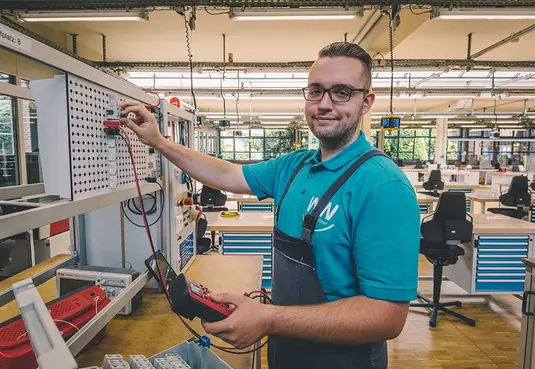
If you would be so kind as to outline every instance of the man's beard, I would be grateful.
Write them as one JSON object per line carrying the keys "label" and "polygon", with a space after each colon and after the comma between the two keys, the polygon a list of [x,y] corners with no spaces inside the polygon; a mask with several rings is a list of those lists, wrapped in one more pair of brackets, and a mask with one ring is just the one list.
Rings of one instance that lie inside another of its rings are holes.
{"label": "man's beard", "polygon": [[[323,133],[318,133],[314,125],[313,120],[310,125],[312,133],[317,137],[320,143],[320,146],[329,150],[335,150],[346,146],[350,140],[354,137],[355,133],[359,127],[360,117],[356,123],[338,127]],[[339,121],[335,121],[338,123]]]}

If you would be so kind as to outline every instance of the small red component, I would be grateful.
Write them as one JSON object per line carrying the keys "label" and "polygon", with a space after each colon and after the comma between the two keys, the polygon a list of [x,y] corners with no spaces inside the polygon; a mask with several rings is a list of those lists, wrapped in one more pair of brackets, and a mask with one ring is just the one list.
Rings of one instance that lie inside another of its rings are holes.
{"label": "small red component", "polygon": [[104,127],[109,128],[119,128],[120,126],[119,121],[115,121],[105,120],[104,123]]}

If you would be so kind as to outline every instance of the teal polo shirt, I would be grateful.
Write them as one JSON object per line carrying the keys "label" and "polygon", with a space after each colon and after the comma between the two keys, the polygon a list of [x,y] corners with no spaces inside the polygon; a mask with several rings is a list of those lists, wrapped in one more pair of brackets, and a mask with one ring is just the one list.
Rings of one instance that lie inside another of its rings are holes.
{"label": "teal polo shirt", "polygon": [[[410,301],[416,299],[420,232],[420,213],[414,189],[404,173],[387,157],[377,156],[365,162],[346,182],[331,199],[320,215],[312,240],[317,275],[329,301],[360,295],[364,295],[370,298],[401,302]],[[281,205],[277,227],[289,236],[300,237],[305,214],[311,213],[324,193],[360,156],[374,148],[361,132],[360,137],[331,159],[321,162],[321,149],[316,150],[293,181],[282,204],[280,202],[285,188],[294,171],[311,151],[303,149],[262,163],[243,166],[244,177],[253,192],[259,199],[274,198],[275,205]]]}

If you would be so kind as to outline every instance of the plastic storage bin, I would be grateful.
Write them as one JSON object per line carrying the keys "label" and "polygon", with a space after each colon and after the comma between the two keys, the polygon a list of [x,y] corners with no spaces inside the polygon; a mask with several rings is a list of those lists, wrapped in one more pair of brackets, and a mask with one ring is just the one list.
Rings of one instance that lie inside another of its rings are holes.
{"label": "plastic storage bin", "polygon": [[193,338],[189,340],[172,347],[149,358],[151,360],[158,358],[163,357],[167,354],[175,353],[182,357],[192,369],[232,369],[232,367],[230,366],[221,359],[207,347],[200,347],[198,339]]}

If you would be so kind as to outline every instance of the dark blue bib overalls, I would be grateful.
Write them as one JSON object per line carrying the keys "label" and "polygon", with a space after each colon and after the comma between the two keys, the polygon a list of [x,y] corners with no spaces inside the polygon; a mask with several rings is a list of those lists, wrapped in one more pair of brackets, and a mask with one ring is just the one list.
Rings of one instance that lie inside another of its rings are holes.
{"label": "dark blue bib overalls", "polygon": [[[383,154],[375,149],[363,155],[335,181],[319,201],[312,213],[305,215],[301,238],[290,237],[277,228],[279,209],[292,182],[304,166],[306,158],[294,172],[287,185],[279,203],[275,210],[275,220],[273,260],[272,299],[276,305],[290,306],[320,304],[328,302],[327,298],[316,273],[311,241],[317,221],[321,212],[331,198],[347,180],[365,161],[374,156]],[[316,342],[279,336],[270,336],[268,346],[268,361],[270,369],[386,369],[388,360],[386,342],[380,342],[357,345],[342,345]]]}

